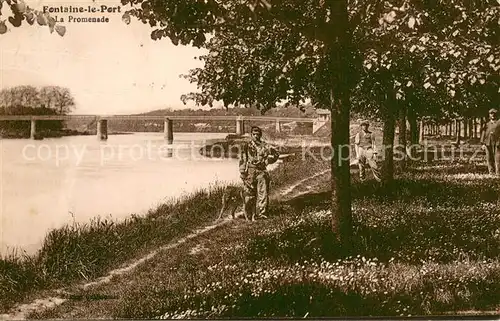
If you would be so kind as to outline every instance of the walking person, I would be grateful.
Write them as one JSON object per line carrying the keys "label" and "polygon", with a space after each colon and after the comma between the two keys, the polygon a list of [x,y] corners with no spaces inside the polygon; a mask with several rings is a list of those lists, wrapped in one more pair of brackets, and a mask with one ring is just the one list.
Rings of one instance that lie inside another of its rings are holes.
{"label": "walking person", "polygon": [[267,165],[275,163],[278,159],[279,153],[275,148],[262,140],[262,130],[254,125],[251,129],[251,138],[250,142],[243,143],[240,150],[239,165],[240,176],[244,184],[244,205],[245,217],[251,217],[252,221],[256,218],[266,218],[269,202],[269,189],[270,177],[267,169]]}
{"label": "walking person", "polygon": [[377,164],[375,158],[376,153],[375,137],[373,133],[369,129],[369,121],[362,121],[360,125],[362,129],[355,135],[355,147],[356,157],[358,161],[360,180],[363,181],[366,179],[366,167],[370,167],[374,177],[377,181],[381,182],[381,175]]}
{"label": "walking person", "polygon": [[492,175],[500,176],[500,149],[498,137],[495,137],[495,133],[496,129],[500,124],[497,118],[497,113],[498,113],[496,109],[489,109],[489,120],[482,129],[481,137],[480,141],[486,153],[486,158],[488,169],[489,174]]}

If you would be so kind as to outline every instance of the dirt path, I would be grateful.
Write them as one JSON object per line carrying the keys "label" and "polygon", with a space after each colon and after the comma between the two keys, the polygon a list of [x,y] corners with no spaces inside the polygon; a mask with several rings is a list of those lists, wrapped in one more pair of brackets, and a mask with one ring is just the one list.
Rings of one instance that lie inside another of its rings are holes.
{"label": "dirt path", "polygon": [[306,178],[299,181],[295,184],[282,191],[280,194],[284,197],[289,195],[293,193],[297,188],[301,187],[307,183],[308,182],[316,179],[317,178],[330,172],[330,169],[328,169],[314,175]]}
{"label": "dirt path", "polygon": [[[151,252],[147,255],[120,268],[110,271],[106,276],[99,278],[94,281],[83,284],[75,287],[79,289],[87,290],[93,287],[107,283],[111,281],[113,277],[125,274],[134,270],[137,266],[150,260],[162,251],[174,248],[197,236],[201,235],[231,221],[231,218],[227,218],[198,230],[177,241],[161,247]],[[17,306],[9,313],[0,315],[0,320],[25,320],[30,313],[39,312],[46,309],[53,308],[67,301],[67,299],[60,297],[45,297],[47,298],[37,299],[29,303]],[[64,289],[59,289],[54,291],[56,293],[68,295],[72,292]]]}
{"label": "dirt path", "polygon": [[[74,292],[84,290],[88,290],[94,287],[108,283],[116,276],[124,275],[132,271],[140,265],[152,259],[160,252],[174,248],[182,244],[191,239],[201,235],[232,221],[233,220],[229,217],[199,229],[192,233],[176,241],[161,247],[151,252],[145,256],[137,260],[128,263],[122,267],[111,271],[105,276],[90,282],[74,286],[72,291],[64,288],[52,291],[56,295],[34,300],[29,303],[17,305],[8,313],[0,315],[0,320],[25,320],[31,314],[37,312],[39,313],[47,309],[51,309],[69,300],[63,297],[68,297]],[[330,170],[326,170],[309,177],[301,180],[280,192],[280,196],[284,197],[288,196],[305,183],[316,178],[324,174]],[[238,216],[244,214],[240,212],[236,214]]]}

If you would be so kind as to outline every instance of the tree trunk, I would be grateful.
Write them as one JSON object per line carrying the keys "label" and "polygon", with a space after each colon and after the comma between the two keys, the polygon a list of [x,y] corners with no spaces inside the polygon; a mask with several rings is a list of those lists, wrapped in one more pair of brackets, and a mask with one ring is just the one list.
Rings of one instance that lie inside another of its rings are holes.
{"label": "tree trunk", "polygon": [[455,131],[456,139],[455,144],[458,145],[460,144],[461,130],[460,121],[456,119],[455,122]]}
{"label": "tree trunk", "polygon": [[483,130],[485,125],[485,121],[484,117],[480,117],[479,124],[480,128],[479,133],[479,137],[480,139],[483,133]]}
{"label": "tree trunk", "polygon": [[404,170],[406,169],[406,165],[407,155],[406,150],[407,142],[407,138],[406,131],[407,133],[406,118],[406,113],[407,107],[406,109],[406,104],[402,103],[400,104],[399,117],[399,153],[398,157],[401,157],[401,169]]}
{"label": "tree trunk", "polygon": [[332,90],[331,95],[331,109],[332,113],[331,122],[331,145],[332,149],[331,170],[331,181],[332,193],[331,198],[332,230],[336,235],[339,242],[344,245],[349,246],[352,238],[352,227],[353,223],[352,218],[351,204],[350,167],[349,129],[350,115],[350,99],[349,94],[339,95],[335,97]]}
{"label": "tree trunk", "polygon": [[351,206],[350,159],[349,137],[350,133],[349,127],[350,119],[350,100],[351,90],[356,83],[353,79],[356,72],[352,39],[352,33],[350,29],[348,8],[347,0],[337,0],[335,1],[324,1],[331,13],[329,36],[326,44],[329,51],[330,95],[331,125],[331,144],[333,155],[331,162],[331,183],[332,191],[331,200],[332,230],[345,251],[349,253],[352,245],[353,225]]}
{"label": "tree trunk", "polygon": [[467,139],[471,137],[472,129],[470,123],[470,118],[466,118],[467,119],[464,119],[465,124],[466,122],[466,133],[465,138]]}
{"label": "tree trunk", "polygon": [[477,119],[475,116],[472,120],[473,132],[473,137],[471,138],[477,138]]}
{"label": "tree trunk", "polygon": [[469,119],[469,138],[473,138],[475,129],[474,124],[474,118],[472,117],[470,118]]}
{"label": "tree trunk", "polygon": [[386,100],[386,106],[384,106],[383,116],[384,120],[383,133],[383,154],[384,158],[382,168],[382,179],[384,183],[388,183],[392,182],[394,175],[394,161],[393,157],[394,153],[395,125],[395,113],[393,110],[394,106],[399,103],[389,92],[388,95],[389,99]]}
{"label": "tree trunk", "polygon": [[468,124],[468,120],[465,116],[463,122],[463,135],[464,139],[467,139],[468,137],[468,130],[469,132]]}
{"label": "tree trunk", "polygon": [[423,119],[420,120],[419,133],[419,144],[423,145],[424,137],[425,123]]}
{"label": "tree trunk", "polygon": [[471,129],[470,130],[469,122],[469,118],[464,118],[464,138],[467,140],[469,138]]}
{"label": "tree trunk", "polygon": [[409,123],[410,127],[410,141],[412,145],[414,144],[418,144],[418,128],[417,119],[415,114],[412,108],[408,108],[407,113]]}

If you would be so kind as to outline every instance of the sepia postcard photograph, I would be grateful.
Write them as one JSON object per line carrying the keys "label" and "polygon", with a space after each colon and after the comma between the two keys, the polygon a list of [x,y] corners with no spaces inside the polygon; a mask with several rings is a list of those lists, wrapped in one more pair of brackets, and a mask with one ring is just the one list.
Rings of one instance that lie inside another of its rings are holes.
{"label": "sepia postcard photograph", "polygon": [[384,318],[407,319],[498,319],[500,315],[500,0],[0,0],[0,320],[53,319],[363,319]]}

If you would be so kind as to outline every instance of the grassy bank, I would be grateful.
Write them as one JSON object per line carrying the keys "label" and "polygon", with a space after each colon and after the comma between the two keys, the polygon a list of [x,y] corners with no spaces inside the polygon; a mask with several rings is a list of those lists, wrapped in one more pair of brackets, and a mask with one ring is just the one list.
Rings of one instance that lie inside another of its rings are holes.
{"label": "grassy bank", "polygon": [[[328,186],[316,186],[315,203],[299,211],[285,203],[275,205],[273,218],[255,225],[240,226],[238,230],[226,227],[177,251],[174,259],[169,252],[155,262],[156,269],[140,272],[130,280],[134,286],[121,288],[120,300],[114,306],[114,317],[132,318],[223,317],[315,317],[384,315],[399,316],[455,313],[466,310],[500,310],[500,232],[499,181],[484,175],[484,168],[467,164],[455,164],[452,174],[447,166],[436,170],[435,164],[424,174],[422,167],[406,172],[391,186],[380,186],[371,182],[357,183],[353,186],[355,230],[354,252],[347,255],[341,253],[330,230],[330,214],[328,210]],[[192,249],[197,246],[204,249],[192,255]],[[387,198],[389,188],[391,197]]]}
{"label": "grassy bank", "polygon": [[133,216],[119,223],[104,219],[95,219],[87,224],[76,223],[59,229],[50,231],[43,242],[43,246],[36,255],[23,257],[11,256],[0,261],[0,302],[2,309],[9,307],[13,302],[18,301],[26,294],[35,290],[54,287],[80,280],[89,280],[103,274],[110,269],[149,250],[188,233],[194,228],[212,220],[218,208],[222,190],[219,186],[210,190],[210,198],[207,191],[198,191],[181,200],[173,200],[151,211],[145,217]]}
{"label": "grassy bank", "polygon": [[[95,219],[87,224],[72,224],[50,232],[45,239],[39,252],[32,256],[10,256],[0,260],[0,308],[4,311],[14,303],[19,302],[39,290],[50,289],[80,281],[90,280],[103,275],[108,271],[163,245],[188,234],[195,229],[212,222],[220,210],[223,187],[215,185],[208,189],[198,191],[180,199],[174,199],[152,210],[145,216],[134,216],[119,223],[104,219]],[[316,166],[307,166],[299,161],[279,165],[273,172],[272,189],[290,181],[315,172],[320,164]]]}
{"label": "grassy bank", "polygon": [[[101,286],[75,296],[60,307],[32,317],[58,318],[62,317],[85,318],[113,317],[118,318],[188,318],[301,317],[437,315],[470,311],[500,311],[500,181],[485,174],[486,168],[480,160],[456,159],[452,161],[434,161],[427,163],[414,163],[391,184],[382,186],[373,181],[360,182],[355,179],[352,188],[354,224],[354,239],[351,254],[343,253],[330,231],[329,192],[330,188],[328,175],[304,182],[302,191],[310,194],[272,202],[270,219],[249,224],[238,220],[192,239],[176,248],[162,252],[150,262],[128,275],[117,278],[112,284]],[[328,166],[309,161],[304,163],[316,173]]]}

